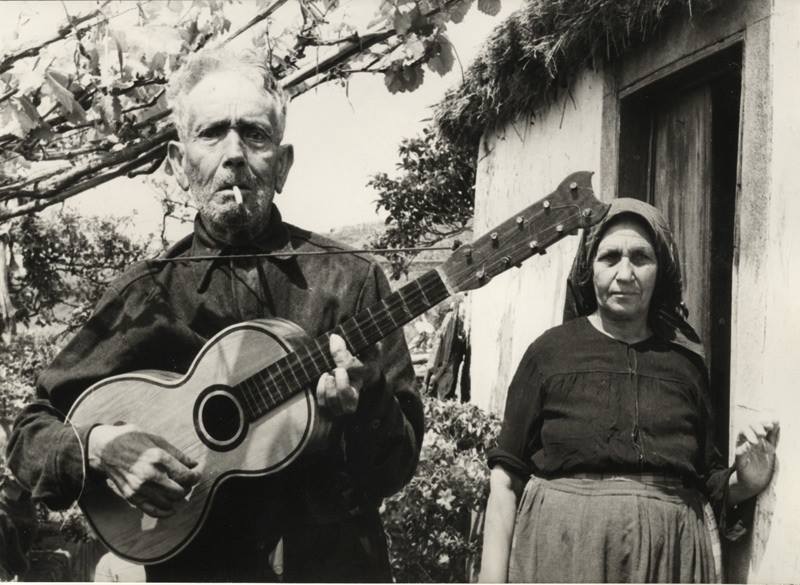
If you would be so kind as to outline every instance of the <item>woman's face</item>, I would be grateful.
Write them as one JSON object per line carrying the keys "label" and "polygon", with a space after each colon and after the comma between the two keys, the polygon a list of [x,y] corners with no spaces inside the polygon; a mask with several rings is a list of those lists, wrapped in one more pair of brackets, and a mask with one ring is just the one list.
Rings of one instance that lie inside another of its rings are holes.
{"label": "woman's face", "polygon": [[616,321],[646,322],[658,272],[658,263],[654,248],[647,231],[635,221],[623,219],[609,227],[599,243],[593,264],[593,283],[599,311],[602,317]]}

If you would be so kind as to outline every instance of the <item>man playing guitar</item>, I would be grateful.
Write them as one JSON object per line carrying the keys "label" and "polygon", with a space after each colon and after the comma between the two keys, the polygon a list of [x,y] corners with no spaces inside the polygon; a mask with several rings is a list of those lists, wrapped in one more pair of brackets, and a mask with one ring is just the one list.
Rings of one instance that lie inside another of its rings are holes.
{"label": "man playing guitar", "polygon": [[[205,343],[224,328],[241,321],[278,317],[291,320],[314,338],[390,293],[386,278],[373,260],[358,254],[305,254],[343,250],[337,243],[283,222],[272,198],[281,191],[293,160],[293,146],[281,143],[286,119],[286,98],[269,71],[267,56],[216,49],[193,54],[170,82],[169,95],[179,139],[168,144],[168,160],[180,186],[191,194],[199,210],[192,233],[165,254],[170,261],[146,262],[133,267],[112,284],[88,321],[38,379],[37,398],[18,417],[9,443],[8,462],[18,481],[38,500],[55,509],[71,506],[90,482],[106,481],[131,504],[153,518],[169,518],[199,480],[197,462],[160,436],[120,420],[82,427],[65,422],[66,414],[84,390],[107,377],[139,370],[159,370],[184,375]],[[147,567],[148,580],[191,581],[267,581],[275,579],[267,557],[282,537],[284,544],[284,581],[391,581],[386,543],[377,509],[382,498],[397,491],[411,478],[417,462],[423,433],[422,409],[402,331],[395,331],[368,355],[352,356],[341,337],[331,334],[330,349],[336,368],[320,377],[316,385],[317,406],[332,419],[332,429],[325,445],[274,476],[229,478],[220,485],[200,533],[175,556]]]}

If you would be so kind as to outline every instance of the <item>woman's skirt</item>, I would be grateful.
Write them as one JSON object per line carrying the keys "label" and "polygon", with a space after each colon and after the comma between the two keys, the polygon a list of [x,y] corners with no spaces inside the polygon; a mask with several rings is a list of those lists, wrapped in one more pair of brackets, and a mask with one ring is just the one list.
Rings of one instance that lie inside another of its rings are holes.
{"label": "woman's skirt", "polygon": [[533,477],[527,483],[517,511],[509,565],[509,582],[721,582],[721,571],[717,528],[709,504],[697,490],[685,488],[678,479],[648,475],[605,476],[587,474],[573,477],[547,480]]}

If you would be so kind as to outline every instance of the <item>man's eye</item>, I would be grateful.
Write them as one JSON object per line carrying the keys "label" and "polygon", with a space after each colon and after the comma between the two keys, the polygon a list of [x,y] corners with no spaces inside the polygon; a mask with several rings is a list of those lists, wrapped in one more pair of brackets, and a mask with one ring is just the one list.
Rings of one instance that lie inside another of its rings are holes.
{"label": "man's eye", "polygon": [[219,139],[223,137],[227,131],[225,127],[219,126],[212,126],[204,129],[199,132],[199,137],[204,139],[211,140]]}
{"label": "man's eye", "polygon": [[243,138],[248,141],[256,143],[263,143],[269,141],[270,137],[268,133],[262,129],[256,128],[248,128],[243,131]]}

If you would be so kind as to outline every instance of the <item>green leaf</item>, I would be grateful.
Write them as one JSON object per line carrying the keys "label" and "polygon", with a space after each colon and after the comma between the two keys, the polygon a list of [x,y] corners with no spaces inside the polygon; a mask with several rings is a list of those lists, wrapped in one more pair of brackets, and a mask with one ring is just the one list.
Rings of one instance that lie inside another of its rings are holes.
{"label": "green leaf", "polygon": [[451,20],[455,23],[460,23],[463,19],[469,10],[474,0],[463,0],[457,3],[451,8],[449,12]]}
{"label": "green leaf", "polygon": [[478,10],[488,15],[492,16],[496,16],[499,12],[501,8],[501,0],[478,0]]}
{"label": "green leaf", "polygon": [[405,63],[411,63],[418,60],[424,56],[426,52],[426,47],[424,42],[415,34],[411,34],[404,44],[403,51],[405,58]]}
{"label": "green leaf", "polygon": [[9,135],[13,135],[23,139],[33,130],[40,126],[41,120],[37,112],[34,117],[35,108],[32,113],[29,108],[25,107],[20,98],[12,98],[7,102],[7,106],[0,108],[0,136]]}
{"label": "green leaf", "polygon": [[442,76],[451,70],[454,63],[454,52],[451,44],[445,35],[441,35],[432,48],[433,55],[426,64],[433,71]]}
{"label": "green leaf", "polygon": [[419,87],[422,83],[424,78],[424,71],[419,63],[410,66],[406,66],[399,62],[394,62],[387,70],[385,74],[384,81],[387,88],[391,93],[413,91]]}
{"label": "green leaf", "polygon": [[397,9],[395,12],[393,24],[398,34],[402,35],[407,33],[410,30],[413,23],[413,17],[411,12],[404,13]]}
{"label": "green leaf", "polygon": [[45,77],[46,82],[56,100],[59,104],[62,114],[71,122],[75,124],[81,124],[86,122],[86,113],[77,101],[69,89],[69,79],[56,71],[48,70]]}

